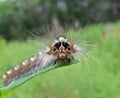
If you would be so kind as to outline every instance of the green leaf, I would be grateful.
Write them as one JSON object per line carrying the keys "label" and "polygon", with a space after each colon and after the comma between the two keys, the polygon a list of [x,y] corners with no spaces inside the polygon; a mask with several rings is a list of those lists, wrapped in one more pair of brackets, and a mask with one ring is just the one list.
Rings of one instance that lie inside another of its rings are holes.
{"label": "green leaf", "polygon": [[0,97],[3,93],[3,92],[7,91],[18,86],[22,84],[33,77],[39,74],[41,74],[54,69],[66,66],[72,65],[79,62],[78,60],[74,60],[69,64],[65,63],[67,62],[62,62],[58,64],[50,66],[39,71],[27,77],[22,78],[12,81],[8,86],[1,88],[0,89]]}

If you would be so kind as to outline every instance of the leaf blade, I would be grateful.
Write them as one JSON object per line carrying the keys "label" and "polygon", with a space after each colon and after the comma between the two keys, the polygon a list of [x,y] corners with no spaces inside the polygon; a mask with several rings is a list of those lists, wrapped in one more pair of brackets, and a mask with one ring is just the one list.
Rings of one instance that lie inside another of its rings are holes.
{"label": "leaf blade", "polygon": [[29,76],[15,80],[11,82],[8,86],[1,88],[0,89],[1,92],[4,91],[12,89],[20,85],[21,85],[28,80],[39,74],[41,74],[49,71],[54,69],[66,66],[72,65],[79,62],[79,60],[75,59],[77,60],[73,60],[70,64],[68,64],[65,62],[60,63],[55,65],[50,66],[39,71]]}

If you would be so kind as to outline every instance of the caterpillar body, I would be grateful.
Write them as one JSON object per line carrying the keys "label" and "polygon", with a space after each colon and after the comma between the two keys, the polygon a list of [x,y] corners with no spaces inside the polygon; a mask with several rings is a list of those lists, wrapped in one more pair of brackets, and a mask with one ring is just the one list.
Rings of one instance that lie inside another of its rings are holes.
{"label": "caterpillar body", "polygon": [[21,78],[26,77],[37,72],[42,69],[52,65],[54,65],[63,61],[68,62],[66,63],[70,63],[74,58],[74,54],[76,54],[76,53],[81,51],[81,48],[78,48],[78,46],[64,37],[58,37],[54,42],[47,47],[47,49],[41,52],[39,52],[33,57],[27,60],[26,60],[22,63],[14,68],[9,70],[9,72],[8,70],[4,76],[3,74],[4,81],[4,85],[6,86],[12,82],[13,81]]}

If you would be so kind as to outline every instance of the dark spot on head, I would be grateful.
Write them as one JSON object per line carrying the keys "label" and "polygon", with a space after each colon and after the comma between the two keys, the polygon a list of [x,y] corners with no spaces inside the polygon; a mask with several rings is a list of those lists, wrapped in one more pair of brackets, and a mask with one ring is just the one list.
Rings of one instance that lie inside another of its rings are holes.
{"label": "dark spot on head", "polygon": [[54,46],[53,51],[56,51],[56,48]]}
{"label": "dark spot on head", "polygon": [[65,48],[65,49],[69,47],[69,44],[66,42],[62,42],[62,44]]}
{"label": "dark spot on head", "polygon": [[69,46],[68,49],[69,50],[71,50]]}
{"label": "dark spot on head", "polygon": [[55,43],[54,47],[58,49],[59,49],[60,45],[61,47],[61,42],[56,42],[58,43]]}

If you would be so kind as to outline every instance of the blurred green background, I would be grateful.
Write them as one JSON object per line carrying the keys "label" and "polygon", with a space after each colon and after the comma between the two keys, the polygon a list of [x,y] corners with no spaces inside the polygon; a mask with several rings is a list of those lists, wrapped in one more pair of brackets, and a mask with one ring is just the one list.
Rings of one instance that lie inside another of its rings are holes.
{"label": "blurred green background", "polygon": [[40,35],[46,35],[47,32],[64,32],[69,26],[73,26],[75,29],[79,29],[79,27],[82,27],[86,25],[87,24],[100,22],[115,21],[120,18],[120,0],[73,0],[75,1],[69,0],[0,0],[0,37],[4,38],[8,40],[17,39],[27,39],[30,34],[27,32],[39,32]]}
{"label": "blurred green background", "polygon": [[[91,57],[86,57],[87,61],[83,61],[73,66],[70,66],[53,70],[44,74],[36,76],[36,77],[28,81],[24,85],[20,86],[7,96],[7,98],[120,98],[120,20],[119,22],[120,14],[120,0],[73,0],[75,1],[69,0],[0,0],[0,87],[3,87],[2,80],[3,82],[2,76],[7,69],[11,68],[33,55],[38,51],[44,48],[45,41],[41,40],[41,36],[50,36],[55,33],[59,33],[63,34],[67,32],[72,32],[72,36],[75,36],[75,41],[80,40],[88,42],[93,42],[91,43],[86,43],[91,46],[95,45],[90,51],[89,56]],[[37,40],[32,37],[38,38]],[[28,40],[33,40],[32,42]]]}

